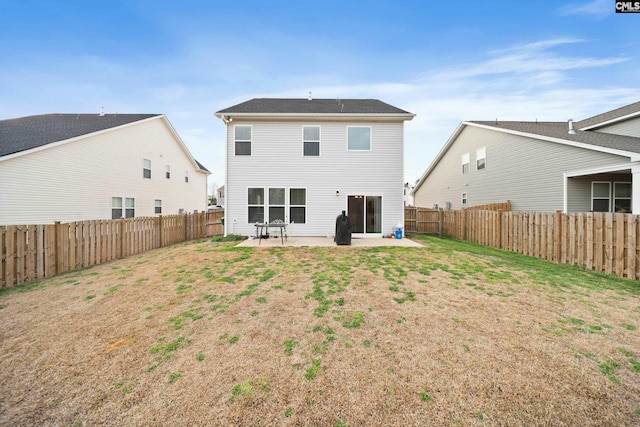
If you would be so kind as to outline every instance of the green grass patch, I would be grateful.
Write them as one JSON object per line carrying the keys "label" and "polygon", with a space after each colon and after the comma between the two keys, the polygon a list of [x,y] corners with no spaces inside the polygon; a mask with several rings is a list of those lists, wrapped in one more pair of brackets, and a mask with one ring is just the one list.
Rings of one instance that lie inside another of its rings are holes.
{"label": "green grass patch", "polygon": [[312,359],[312,365],[307,368],[304,375],[304,378],[308,380],[312,380],[316,378],[316,377],[321,371],[321,359]]}
{"label": "green grass patch", "polygon": [[365,313],[360,311],[354,311],[345,315],[345,319],[342,323],[342,326],[349,329],[353,329],[358,328],[364,323],[365,319]]}

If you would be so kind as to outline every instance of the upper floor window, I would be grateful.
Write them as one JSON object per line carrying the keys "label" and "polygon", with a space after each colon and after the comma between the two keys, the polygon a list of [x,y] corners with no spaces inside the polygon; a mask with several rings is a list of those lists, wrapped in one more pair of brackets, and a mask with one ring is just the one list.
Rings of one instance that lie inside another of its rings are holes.
{"label": "upper floor window", "polygon": [[320,146],[320,126],[304,126],[303,129],[303,156],[319,156]]}
{"label": "upper floor window", "polygon": [[462,174],[466,174],[469,173],[470,169],[470,154],[468,153],[464,153],[461,157],[461,170]]}
{"label": "upper floor window", "polygon": [[235,155],[251,155],[252,135],[252,126],[243,125],[241,126],[235,126],[234,129],[235,151]]}
{"label": "upper floor window", "polygon": [[151,177],[151,160],[147,159],[143,159],[143,178],[147,178],[150,179]]}
{"label": "upper floor window", "polygon": [[184,177],[185,183],[187,183],[189,182],[189,171],[187,170],[185,170],[185,179]]}
{"label": "upper floor window", "polygon": [[171,172],[171,168],[170,165],[166,165],[166,171],[165,173],[166,179],[170,179]]}
{"label": "upper floor window", "polygon": [[486,147],[481,147],[476,150],[476,170],[480,170],[485,169],[486,165]]}
{"label": "upper floor window", "polygon": [[371,127],[348,127],[348,150],[365,150],[363,151],[371,150]]}

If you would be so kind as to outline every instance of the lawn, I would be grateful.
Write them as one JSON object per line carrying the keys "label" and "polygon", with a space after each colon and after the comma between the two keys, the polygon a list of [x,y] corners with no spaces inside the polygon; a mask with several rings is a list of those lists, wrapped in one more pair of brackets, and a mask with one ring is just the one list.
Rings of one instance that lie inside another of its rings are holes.
{"label": "lawn", "polygon": [[447,239],[422,236],[423,248],[285,248],[238,248],[232,243],[197,241],[156,250],[141,255],[0,292],[0,425],[119,425],[374,426],[587,425],[640,426],[640,283]]}

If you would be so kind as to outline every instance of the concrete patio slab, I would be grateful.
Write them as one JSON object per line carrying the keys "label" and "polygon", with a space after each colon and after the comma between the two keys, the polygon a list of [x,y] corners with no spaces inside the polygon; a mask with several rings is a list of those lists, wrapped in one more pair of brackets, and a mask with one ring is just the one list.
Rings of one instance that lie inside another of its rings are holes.
{"label": "concrete patio slab", "polygon": [[[260,240],[256,238],[251,238],[240,243],[238,246],[247,247],[277,247],[281,246],[298,247],[318,247],[322,246],[349,247],[347,246],[337,246],[332,237],[300,237],[296,236],[287,238],[282,244],[280,237],[272,237]],[[379,238],[369,237],[367,238],[352,238],[352,242],[351,247],[372,247],[385,246],[408,247],[422,247],[423,245],[415,241],[405,238],[401,239]]]}

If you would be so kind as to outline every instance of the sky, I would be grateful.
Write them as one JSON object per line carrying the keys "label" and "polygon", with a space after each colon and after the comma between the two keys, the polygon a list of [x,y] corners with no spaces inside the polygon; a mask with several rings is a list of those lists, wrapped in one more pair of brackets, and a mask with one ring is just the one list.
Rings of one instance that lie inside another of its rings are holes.
{"label": "sky", "polygon": [[224,186],[224,125],[214,112],[257,97],[306,98],[311,91],[314,98],[375,98],[417,115],[405,125],[405,181],[415,183],[463,120],[495,120],[553,121],[580,120],[640,100],[640,14],[616,14],[614,0],[575,1],[549,0],[496,1],[344,0],[167,1],[163,0],[58,1],[0,0],[0,120],[46,113],[98,113],[103,106],[106,113],[164,113],[194,156],[211,171],[209,187]]}

